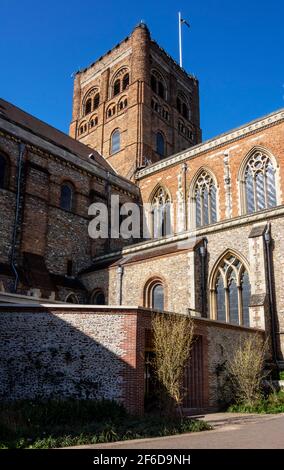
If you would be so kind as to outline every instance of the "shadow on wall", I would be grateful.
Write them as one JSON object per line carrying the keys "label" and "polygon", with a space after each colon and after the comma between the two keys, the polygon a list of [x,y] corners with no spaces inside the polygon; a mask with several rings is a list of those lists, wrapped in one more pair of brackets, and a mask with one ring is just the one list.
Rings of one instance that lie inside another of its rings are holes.
{"label": "shadow on wall", "polygon": [[[111,315],[104,313],[78,311],[73,313],[71,309],[54,313],[43,307],[26,309],[2,306],[0,310],[0,331],[1,335],[0,352],[0,397],[7,400],[22,399],[72,398],[77,399],[111,399],[123,402],[130,412],[135,410],[129,406],[131,401],[135,403],[135,394],[137,389],[136,378],[136,370],[122,358],[125,354],[124,344],[129,341],[124,327],[125,319],[122,315]],[[129,348],[134,347],[136,353],[136,344],[129,344]]]}

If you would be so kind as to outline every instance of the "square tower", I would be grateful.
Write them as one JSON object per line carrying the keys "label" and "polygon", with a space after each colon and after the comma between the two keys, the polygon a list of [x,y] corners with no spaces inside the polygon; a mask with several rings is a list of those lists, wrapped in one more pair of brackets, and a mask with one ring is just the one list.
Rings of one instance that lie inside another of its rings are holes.
{"label": "square tower", "polygon": [[134,30],[131,35],[87,68],[76,73],[74,83],[73,108],[72,121],[70,127],[70,136],[81,141],[101,153],[120,175],[130,179],[134,178],[136,170],[148,164],[153,163],[201,142],[199,107],[199,84],[196,78],[188,74],[152,39],[146,25],[142,22]]}

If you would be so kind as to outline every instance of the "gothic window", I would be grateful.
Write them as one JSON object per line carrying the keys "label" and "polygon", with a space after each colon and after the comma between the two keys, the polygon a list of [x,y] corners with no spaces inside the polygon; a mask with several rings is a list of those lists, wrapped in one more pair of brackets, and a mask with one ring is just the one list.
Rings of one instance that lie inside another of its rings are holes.
{"label": "gothic window", "polygon": [[74,206],[74,188],[72,184],[68,182],[69,183],[64,183],[61,187],[60,206],[63,209],[71,212]]}
{"label": "gothic window", "polygon": [[91,300],[92,304],[97,305],[104,305],[106,304],[105,300],[105,296],[102,290],[96,290],[93,294]]}
{"label": "gothic window", "polygon": [[237,325],[249,326],[249,320],[250,286],[249,275],[243,263],[235,255],[228,253],[219,264],[213,276],[213,283],[211,291],[211,303],[213,311],[213,315],[217,320]]}
{"label": "gothic window", "polygon": [[160,310],[164,310],[164,289],[162,285],[160,284],[156,284],[152,289],[152,308],[155,309]]}
{"label": "gothic window", "polygon": [[159,157],[164,157],[165,155],[165,142],[164,137],[161,132],[157,132],[156,137],[156,152],[161,156]]}
{"label": "gothic window", "polygon": [[123,91],[124,90],[129,86],[129,73],[126,73],[123,78],[122,87]]}
{"label": "gothic window", "polygon": [[98,117],[96,116],[94,116],[90,119],[89,124],[89,128],[93,128],[93,127],[97,126],[98,122]]}
{"label": "gothic window", "polygon": [[99,107],[100,99],[100,95],[98,92],[94,97],[93,109],[95,110]]}
{"label": "gothic window", "polygon": [[8,177],[8,160],[4,156],[0,154],[0,189],[2,189],[6,188]]}
{"label": "gothic window", "polygon": [[269,157],[261,151],[256,151],[250,158],[245,168],[244,175],[245,199],[246,205],[245,203],[246,212],[250,214],[261,210],[271,208],[277,205],[275,178],[275,170]]}
{"label": "gothic window", "polygon": [[213,177],[206,171],[202,171],[195,184],[194,190],[194,194],[193,199],[195,207],[195,217],[196,227],[199,227],[213,223],[217,222],[217,189]]}
{"label": "gothic window", "polygon": [[119,94],[120,92],[121,82],[120,84],[120,79],[118,79],[114,82],[113,91],[113,95],[115,96]]}
{"label": "gothic window", "polygon": [[166,236],[172,234],[171,219],[171,202],[170,197],[168,193],[164,188],[160,187],[156,192],[151,202],[151,230],[153,238],[157,238]]}
{"label": "gothic window", "polygon": [[111,153],[113,154],[119,151],[120,149],[120,132],[117,128],[112,134],[111,139]]}

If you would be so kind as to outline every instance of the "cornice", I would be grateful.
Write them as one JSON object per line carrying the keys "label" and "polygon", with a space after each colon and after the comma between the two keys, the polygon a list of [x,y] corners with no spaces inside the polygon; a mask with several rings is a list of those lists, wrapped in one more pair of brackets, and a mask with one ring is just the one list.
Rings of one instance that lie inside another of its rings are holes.
{"label": "cornice", "polygon": [[233,130],[190,148],[186,150],[163,160],[137,172],[135,176],[136,180],[142,179],[144,177],[157,172],[163,169],[174,165],[188,159],[193,158],[206,152],[217,148],[225,144],[228,144],[236,141],[248,135],[272,126],[284,120],[284,108],[277,111]]}
{"label": "cornice", "polygon": [[[242,226],[249,224],[258,223],[262,221],[266,221],[277,217],[284,216],[284,204],[275,208],[266,210],[249,215],[245,215],[233,218],[234,219],[226,219],[211,225],[178,234],[158,239],[151,239],[145,242],[138,243],[129,247],[126,247],[119,251],[114,252],[94,258],[92,262],[96,262],[127,255],[157,247],[164,246],[172,243],[183,242],[189,239],[200,239],[207,236],[209,234]],[[181,249],[185,246],[181,244]]]}

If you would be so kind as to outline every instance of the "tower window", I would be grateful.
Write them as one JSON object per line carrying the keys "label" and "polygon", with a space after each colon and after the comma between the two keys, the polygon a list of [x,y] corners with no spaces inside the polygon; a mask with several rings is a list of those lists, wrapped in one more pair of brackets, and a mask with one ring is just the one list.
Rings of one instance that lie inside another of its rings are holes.
{"label": "tower window", "polygon": [[100,101],[100,95],[101,94],[97,93],[94,98],[94,102],[93,106],[94,110],[98,108]]}
{"label": "tower window", "polygon": [[119,151],[120,149],[120,132],[117,128],[112,134],[111,139],[111,153],[113,154]]}
{"label": "tower window", "polygon": [[90,113],[92,110],[92,101],[90,97],[89,99],[87,99],[85,107],[85,113],[86,115]]}
{"label": "tower window", "polygon": [[177,98],[176,104],[177,106],[177,110],[185,119],[189,120],[190,115],[189,110],[189,103],[187,97],[181,92],[179,92]]}
{"label": "tower window", "polygon": [[189,116],[188,109],[188,108],[186,104],[184,103],[183,102],[182,109],[182,114],[185,119],[188,119],[188,114]]}
{"label": "tower window", "polygon": [[160,133],[162,132],[157,132],[156,137],[156,152],[162,157],[166,156],[165,155],[165,143],[164,136]]}
{"label": "tower window", "polygon": [[123,80],[122,89],[125,90],[129,85],[129,75],[128,73],[124,75]]}
{"label": "tower window", "polygon": [[151,88],[156,94],[157,90],[157,81],[155,76],[153,75],[151,75]]}
{"label": "tower window", "polygon": [[118,79],[114,82],[113,91],[113,95],[115,96],[119,94],[120,92],[120,90],[121,84],[119,79]]}
{"label": "tower window", "polygon": [[165,90],[164,86],[162,82],[158,82],[158,95],[163,99],[165,99]]}
{"label": "tower window", "polygon": [[61,187],[60,207],[65,210],[70,211],[73,209],[74,203],[74,190],[73,186],[69,183],[64,183]]}
{"label": "tower window", "polygon": [[2,189],[6,188],[7,181],[8,177],[8,162],[6,158],[2,155],[0,155],[0,189]]}

